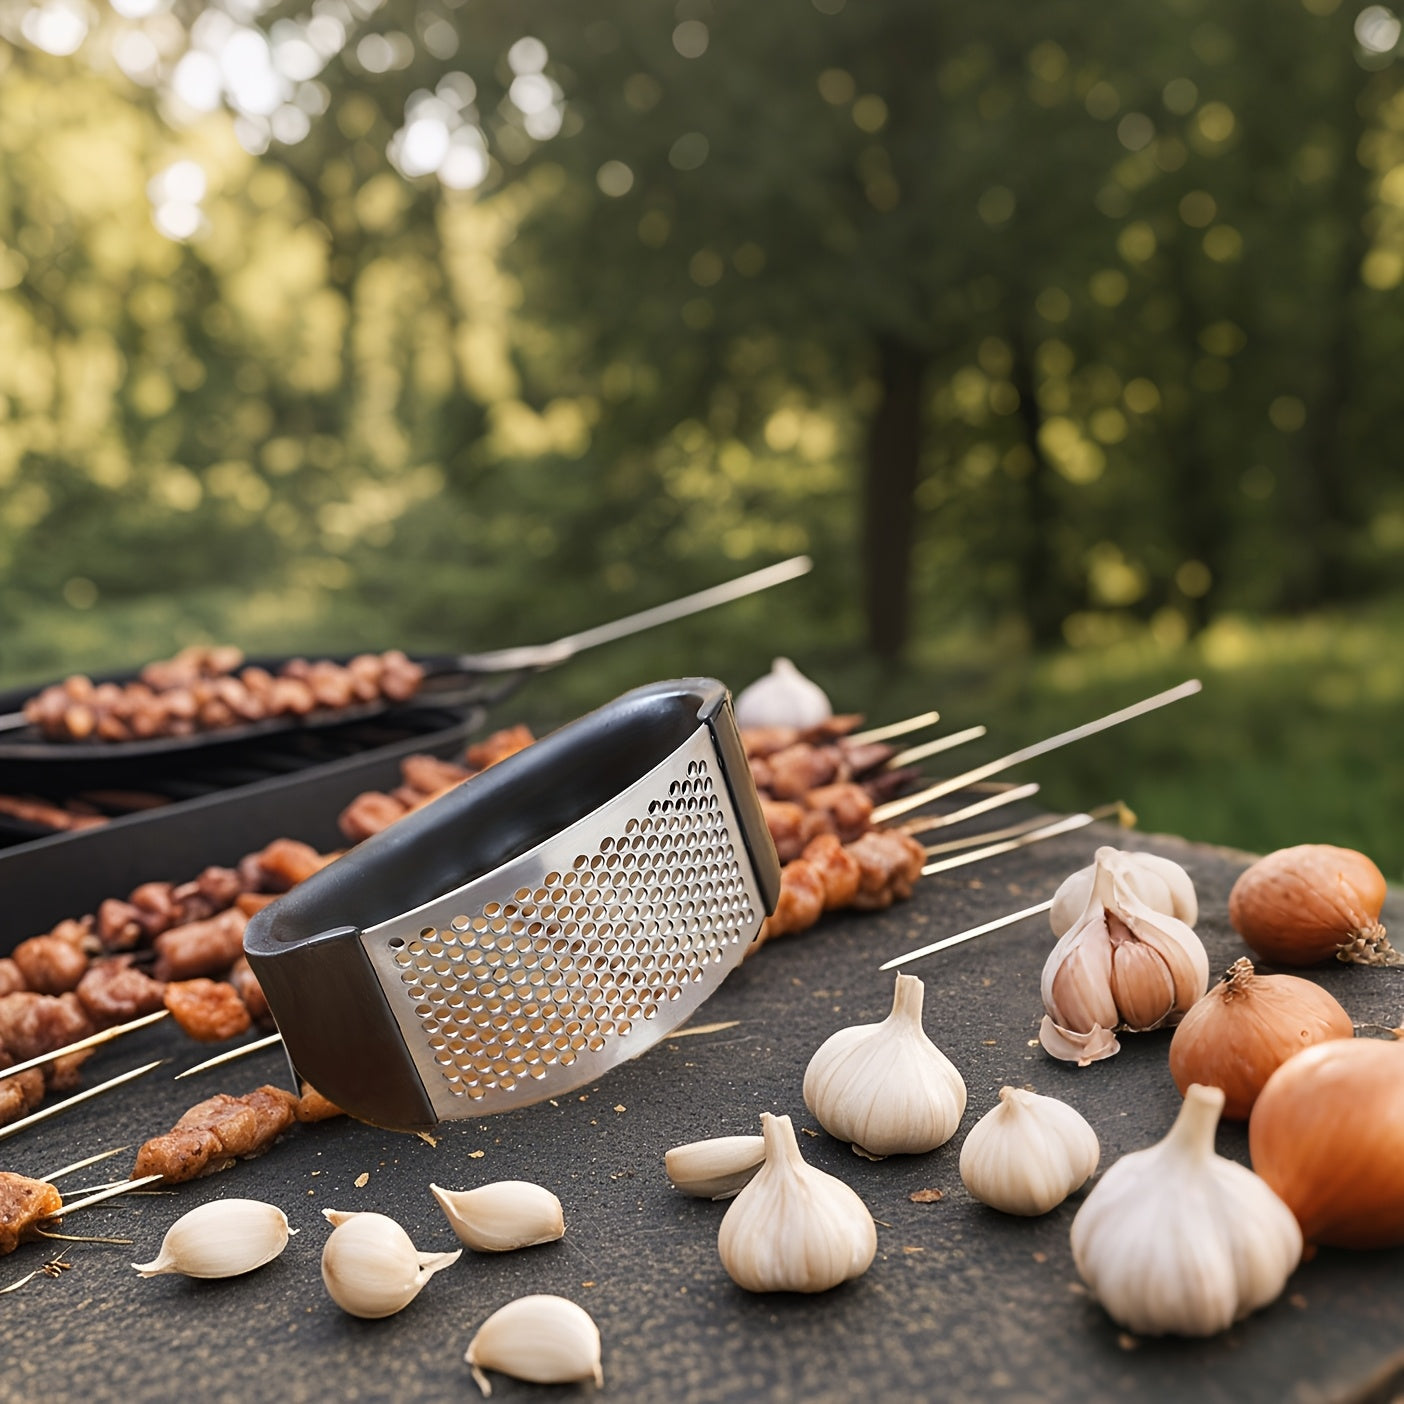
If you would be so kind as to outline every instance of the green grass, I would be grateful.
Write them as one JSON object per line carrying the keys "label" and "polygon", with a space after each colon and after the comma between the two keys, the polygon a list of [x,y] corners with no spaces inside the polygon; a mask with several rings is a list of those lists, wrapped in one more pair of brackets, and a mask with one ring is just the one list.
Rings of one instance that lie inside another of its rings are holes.
{"label": "green grass", "polygon": [[[1029,656],[1012,635],[966,635],[921,641],[909,666],[889,671],[825,636],[823,620],[784,613],[777,594],[609,646],[532,680],[499,708],[498,718],[550,726],[642,682],[692,673],[715,675],[737,690],[766,668],[772,653],[785,652],[827,688],[837,709],[864,711],[875,724],[937,707],[949,729],[985,723],[988,737],[952,755],[951,769],[974,765],[1196,675],[1204,681],[1203,694],[1030,763],[1017,775],[1041,782],[1045,804],[1066,811],[1121,798],[1137,812],[1142,828],[1255,851],[1310,841],[1339,843],[1369,853],[1392,880],[1404,880],[1404,649],[1404,598],[1294,619],[1221,619],[1191,642],[1165,647],[1148,631],[1129,631],[1108,646]],[[293,600],[238,601],[213,592],[196,599],[143,601],[82,615],[58,607],[31,618],[0,645],[0,685],[38,682],[71,669],[129,665],[197,637],[236,638],[249,650],[328,652],[372,642],[444,647],[449,641],[384,638],[373,620],[329,615]]]}

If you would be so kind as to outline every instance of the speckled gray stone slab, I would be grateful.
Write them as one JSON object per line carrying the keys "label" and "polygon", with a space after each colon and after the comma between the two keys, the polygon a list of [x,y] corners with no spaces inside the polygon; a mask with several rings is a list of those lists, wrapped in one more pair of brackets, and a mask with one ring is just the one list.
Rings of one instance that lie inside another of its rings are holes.
{"label": "speckled gray stone slab", "polygon": [[[1120,1333],[1078,1285],[1067,1236],[1080,1196],[1040,1220],[1014,1220],[980,1206],[963,1190],[956,1166],[962,1137],[1007,1082],[1062,1097],[1083,1111],[1102,1139],[1103,1165],[1162,1136],[1180,1103],[1166,1067],[1168,1033],[1125,1038],[1120,1056],[1081,1070],[1049,1061],[1036,1046],[1039,972],[1051,937],[1039,919],[914,965],[927,984],[927,1030],[963,1072],[971,1098],[961,1132],[933,1155],[869,1163],[823,1134],[799,1136],[806,1157],[850,1182],[880,1220],[878,1257],[866,1277],[820,1297],[751,1297],[731,1284],[716,1255],[716,1230],[726,1207],[684,1199],[666,1184],[661,1157],[670,1144],[756,1130],[761,1110],[791,1113],[798,1127],[817,1130],[799,1095],[808,1056],[836,1028],[885,1016],[893,980],[876,969],[890,955],[1043,898],[1102,841],[1151,847],[1186,864],[1198,885],[1212,969],[1245,952],[1225,921],[1226,892],[1246,856],[1097,829],[925,882],[912,901],[884,914],[830,918],[808,934],[775,942],[734,973],[694,1022],[736,1021],[726,1031],[672,1039],[568,1100],[441,1128],[437,1146],[342,1121],[297,1128],[267,1156],[164,1196],[127,1199],[72,1217],[71,1232],[131,1237],[131,1248],[82,1243],[25,1246],[0,1265],[1,1287],[61,1250],[73,1269],[0,1298],[4,1335],[0,1396],[7,1400],[457,1400],[477,1397],[462,1356],[477,1321],[518,1294],[555,1291],[584,1304],[602,1328],[606,1398],[648,1402],[938,1400],[956,1404],[1089,1404],[1109,1400],[1282,1401],[1393,1401],[1392,1359],[1404,1346],[1404,1252],[1323,1252],[1296,1272],[1282,1300],[1212,1341],[1136,1341]],[[537,1179],[563,1200],[569,1235],[560,1243],[499,1257],[466,1254],[400,1315],[377,1323],[351,1319],[325,1297],[318,1271],[326,1207],[379,1210],[397,1217],[426,1251],[457,1246],[426,1186],[464,1187],[499,1178]],[[166,1054],[170,1068],[4,1144],[0,1164],[29,1175],[165,1130],[195,1099],[287,1076],[275,1052],[175,1085],[168,1075],[201,1055],[173,1029],[158,1025],[92,1060],[88,1082]],[[138,1278],[128,1265],[154,1256],[165,1228],[184,1210],[221,1196],[261,1197],[282,1206],[300,1232],[280,1259],[250,1277],[218,1283]],[[1359,1021],[1397,1023],[1404,1014],[1404,971],[1326,966],[1317,975]],[[496,1377],[497,1399],[574,1399],[589,1390],[532,1387]],[[1246,1162],[1243,1128],[1223,1128],[1220,1151]],[[70,1191],[113,1177],[100,1165],[69,1180]],[[934,1187],[940,1201],[913,1204],[910,1194]]]}

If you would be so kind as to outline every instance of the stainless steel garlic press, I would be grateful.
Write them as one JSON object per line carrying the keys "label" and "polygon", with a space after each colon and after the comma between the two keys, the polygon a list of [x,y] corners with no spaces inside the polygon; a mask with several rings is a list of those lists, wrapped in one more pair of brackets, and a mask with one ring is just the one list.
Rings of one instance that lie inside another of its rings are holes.
{"label": "stainless steel garlic press", "polygon": [[423,1130],[443,1120],[487,1114],[559,1095],[640,1054],[682,1023],[738,962],[779,895],[779,866],[722,683],[692,678],[637,689],[506,760],[358,846],[250,920],[244,946],[299,1074],[355,1117],[393,1129]]}

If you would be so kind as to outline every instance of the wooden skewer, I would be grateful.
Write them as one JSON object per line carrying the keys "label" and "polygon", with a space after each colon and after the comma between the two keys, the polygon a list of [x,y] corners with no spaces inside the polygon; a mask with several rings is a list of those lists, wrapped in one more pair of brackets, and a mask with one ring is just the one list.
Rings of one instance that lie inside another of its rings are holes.
{"label": "wooden skewer", "polygon": [[892,757],[883,768],[890,770],[901,768],[984,736],[988,729],[982,725],[977,725],[905,750]]}
{"label": "wooden skewer", "polygon": [[945,815],[927,816],[900,826],[902,831],[913,836],[935,829],[953,825],[1000,807],[1032,797],[1039,792],[1040,787],[1036,782],[1010,788]]}
{"label": "wooden skewer", "polygon": [[982,831],[926,847],[927,857],[936,858],[943,854],[955,852],[985,844],[994,844],[1004,840],[1021,836],[1048,825],[1049,821],[1046,815],[1039,815],[999,829]]}
{"label": "wooden skewer", "polygon": [[923,867],[922,876],[928,876],[989,858],[1082,828],[1096,821],[1091,813],[1079,813],[1013,839],[970,852],[939,860]]}
{"label": "wooden skewer", "polygon": [[933,710],[890,724],[851,734],[843,739],[852,743],[862,744],[889,740],[937,724],[940,719],[940,713]]}
{"label": "wooden skewer", "polygon": [[[1019,822],[1002,830],[986,831],[928,847],[926,851],[928,855],[934,857],[944,852],[957,851],[985,841],[992,843],[1008,838],[1021,836],[1050,823],[1047,814]],[[1093,821],[1116,817],[1123,827],[1133,827],[1137,816],[1119,799],[1088,811]]]}
{"label": "wooden skewer", "polygon": [[118,1086],[145,1075],[163,1064],[167,1059],[157,1059],[138,1068],[119,1075],[93,1087],[11,1123],[0,1128],[0,1140],[6,1139],[32,1126],[102,1094]]}
{"label": "wooden skewer", "polygon": [[1203,688],[1198,679],[1191,680],[1097,719],[1040,741],[911,795],[889,802],[873,810],[872,823],[880,824],[906,813],[926,803],[1041,755],[1197,693]]}
{"label": "wooden skewer", "polygon": [[121,1153],[130,1147],[125,1145],[99,1153],[56,1170],[42,1174],[36,1178],[48,1182],[52,1182],[62,1177]]}
{"label": "wooden skewer", "polygon": [[878,968],[882,971],[887,971],[976,938],[993,931],[1016,923],[1051,910],[1054,901],[1049,900],[993,920],[891,959]]}
{"label": "wooden skewer", "polygon": [[237,1060],[245,1056],[282,1043],[282,1034],[275,1033],[215,1056],[176,1075],[173,1080],[180,1080],[202,1072]]}
{"label": "wooden skewer", "polygon": [[123,1024],[112,1027],[79,1040],[52,1051],[0,1070],[0,1077],[9,1077],[27,1070],[44,1065],[68,1054],[98,1046],[169,1017],[169,1010],[162,1009]]}
{"label": "wooden skewer", "polygon": [[65,1215],[140,1188],[164,1177],[157,1173],[107,1187],[72,1204],[65,1203],[59,1211],[59,1215]]}

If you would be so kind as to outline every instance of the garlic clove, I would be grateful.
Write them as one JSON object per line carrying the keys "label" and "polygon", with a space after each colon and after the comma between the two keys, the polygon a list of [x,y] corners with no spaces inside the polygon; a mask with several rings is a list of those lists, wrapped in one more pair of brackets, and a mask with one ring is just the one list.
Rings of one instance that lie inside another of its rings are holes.
{"label": "garlic clove", "polygon": [[294,1231],[280,1208],[260,1201],[230,1198],[213,1201],[193,1209],[175,1221],[165,1234],[158,1256],[149,1263],[131,1265],[144,1279],[170,1272],[203,1279],[225,1278],[253,1271],[280,1255]]}
{"label": "garlic clove", "polygon": [[677,1189],[693,1197],[720,1200],[734,1197],[755,1175],[765,1160],[765,1142],[761,1136],[730,1136],[699,1141],[672,1148],[665,1154],[665,1170],[669,1180]]}
{"label": "garlic clove", "polygon": [[[1181,865],[1153,853],[1113,849],[1125,860],[1129,869],[1127,879],[1136,895],[1153,910],[1175,917],[1192,928],[1197,923],[1198,903],[1192,879]],[[1092,893],[1096,862],[1072,874],[1062,883],[1055,894],[1049,916],[1054,936],[1061,936],[1071,929],[1085,910]]]}
{"label": "garlic clove", "polygon": [[1040,1026],[1039,1041],[1050,1056],[1082,1066],[1113,1056],[1121,1050],[1119,1042],[1111,1031],[1095,1023],[1086,1033],[1075,1032],[1057,1025],[1050,1016],[1045,1015]]}
{"label": "garlic clove", "polygon": [[1122,1157],[1103,1176],[1079,1209],[1071,1228],[1071,1247],[1080,1276],[1115,1321],[1137,1334],[1212,1335],[1278,1297],[1302,1254],[1302,1235],[1292,1212],[1264,1181],[1244,1167],[1215,1154],[1214,1137],[1224,1099],[1221,1090],[1191,1085],[1173,1128],[1160,1144]]}
{"label": "garlic clove", "polygon": [[394,1220],[380,1213],[326,1210],[322,1214],[335,1226],[323,1249],[321,1265],[324,1284],[333,1301],[351,1315],[374,1320],[394,1314],[408,1305],[435,1273],[457,1261],[463,1249],[447,1253],[420,1253],[404,1229]]}
{"label": "garlic clove", "polygon": [[719,1228],[718,1251],[726,1271],[741,1288],[754,1292],[790,1291],[809,1293],[824,1291],[865,1273],[876,1253],[876,1229],[871,1215],[859,1196],[841,1181],[807,1164],[800,1154],[790,1117],[765,1114],[761,1118],[766,1157],[759,1171],[730,1204]]}
{"label": "garlic clove", "polygon": [[993,1208],[1013,1215],[1034,1216],[1049,1212],[1085,1183],[1095,1171],[1101,1153],[1097,1137],[1084,1118],[1071,1107],[1056,1099],[1007,1086],[1000,1089],[998,1104],[972,1127],[961,1149],[960,1174],[971,1195]]}
{"label": "garlic clove", "polygon": [[831,705],[823,690],[800,672],[788,658],[779,657],[773,660],[772,671],[751,683],[738,694],[734,703],[734,715],[738,726],[748,728],[787,727],[808,728],[828,720],[833,714]]}
{"label": "garlic clove", "polygon": [[484,1396],[491,1396],[491,1386],[483,1371],[489,1368],[528,1382],[550,1384],[592,1380],[598,1386],[603,1384],[600,1334],[594,1321],[582,1308],[567,1299],[552,1295],[532,1295],[513,1300],[483,1321],[464,1355]]}
{"label": "garlic clove", "polygon": [[946,1142],[957,1129],[966,1104],[966,1087],[958,1071],[926,1035],[922,1025],[923,984],[916,976],[897,975],[892,1010],[887,1019],[877,1024],[852,1026],[833,1035],[812,1055],[802,1086],[805,1103],[827,1132],[871,1157],[925,1153]]}
{"label": "garlic clove", "polygon": [[488,1184],[469,1191],[450,1191],[431,1184],[430,1189],[461,1242],[479,1252],[503,1252],[559,1240],[565,1233],[562,1207],[558,1198],[542,1186],[529,1182],[513,1180]]}

